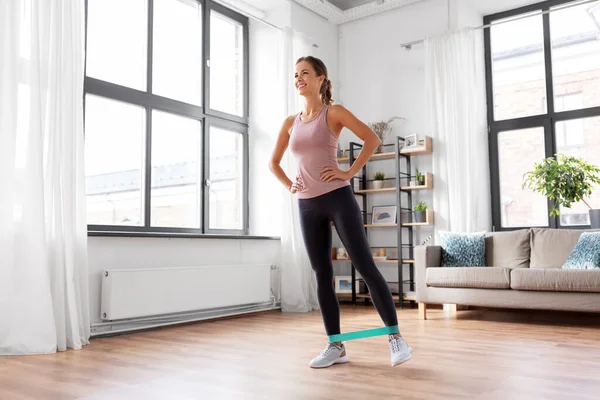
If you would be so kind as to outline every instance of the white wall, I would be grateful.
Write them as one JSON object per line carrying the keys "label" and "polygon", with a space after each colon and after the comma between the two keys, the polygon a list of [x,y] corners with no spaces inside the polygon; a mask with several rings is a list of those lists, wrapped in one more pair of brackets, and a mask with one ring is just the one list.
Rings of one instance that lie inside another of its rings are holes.
{"label": "white wall", "polygon": [[280,214],[281,204],[281,185],[269,170],[268,163],[277,139],[278,132],[285,117],[285,103],[281,85],[282,79],[283,36],[281,31],[277,29],[256,21],[250,20],[250,125],[249,129],[250,165],[249,193],[250,207],[250,233],[254,235],[281,236]]}
{"label": "white wall", "polygon": [[[339,89],[340,78],[339,74],[338,47],[338,26],[328,21],[324,18],[292,1],[291,6],[291,28],[304,35],[309,44],[312,46],[310,54],[322,60],[326,65],[328,70],[329,78],[332,82],[334,100]],[[290,76],[290,82],[294,79]]]}
{"label": "white wall", "polygon": [[89,268],[90,308],[92,324],[100,322],[101,286],[102,271],[109,269],[134,268],[150,268],[212,265],[269,264],[279,264],[280,252],[280,242],[276,240],[230,239],[199,239],[165,238],[90,237],[88,241]]}
{"label": "white wall", "polygon": [[[417,45],[409,52],[399,47],[402,43],[420,39],[446,31],[448,24],[448,12],[446,0],[427,0],[364,19],[345,24],[340,27],[340,59],[341,99],[345,107],[365,122],[372,122],[386,120],[392,116],[406,117],[407,122],[394,122],[394,134],[421,133],[425,130],[425,108],[423,46]],[[349,140],[356,140],[355,136],[348,131],[344,131],[340,140],[345,146]]]}
{"label": "white wall", "polygon": [[283,28],[291,25],[291,14],[292,0],[267,0],[264,9],[265,14],[264,19],[265,21],[278,27]]}
{"label": "white wall", "polygon": [[[404,117],[407,121],[394,121],[392,136],[402,136],[410,134],[426,135],[426,120],[424,64],[424,45],[415,45],[409,52],[399,46],[404,43],[444,33],[449,29],[482,25],[482,17],[469,2],[462,0],[427,0],[381,14],[341,25],[339,39],[339,71],[341,82],[340,98],[343,105],[366,123],[370,122],[385,121],[394,116]],[[371,245],[394,246],[396,238],[395,232],[370,229]],[[380,170],[393,177],[393,161],[379,161],[369,164],[370,179],[376,171]],[[375,205],[395,204],[395,194],[378,194],[369,196],[369,209]],[[412,158],[413,170],[418,167],[421,172],[431,171],[431,155]],[[341,148],[348,148],[348,141],[361,141],[353,134],[345,129],[340,139]],[[416,228],[416,244],[434,232],[432,227]],[[380,265],[380,269],[388,280],[395,280],[396,267]],[[424,201],[431,205],[433,198],[432,192],[423,192],[413,197],[413,202]],[[394,139],[390,138],[385,143],[392,143]],[[340,266],[335,273],[340,273]]]}
{"label": "white wall", "polygon": [[[483,25],[483,19],[484,15],[480,11],[475,8],[475,4],[467,1],[461,0],[453,0],[456,4],[456,12],[457,16],[456,27],[458,29],[466,27],[477,27]],[[483,30],[479,31],[483,34]]]}

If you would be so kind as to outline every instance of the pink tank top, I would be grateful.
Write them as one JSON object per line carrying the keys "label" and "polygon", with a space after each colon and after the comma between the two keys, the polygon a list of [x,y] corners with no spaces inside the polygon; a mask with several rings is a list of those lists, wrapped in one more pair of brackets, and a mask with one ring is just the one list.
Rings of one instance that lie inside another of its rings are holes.
{"label": "pink tank top", "polygon": [[[297,161],[298,167],[297,175],[302,179],[304,190],[297,192],[297,197],[301,199],[316,197],[345,186],[350,186],[349,182],[337,179],[331,182],[325,182],[320,179],[321,171],[326,167],[339,167],[337,159],[337,149],[338,139],[329,128],[326,121],[328,106],[324,105],[316,117],[309,121],[302,121],[299,113],[296,117],[290,131],[289,148]],[[290,177],[293,181],[296,177]]]}

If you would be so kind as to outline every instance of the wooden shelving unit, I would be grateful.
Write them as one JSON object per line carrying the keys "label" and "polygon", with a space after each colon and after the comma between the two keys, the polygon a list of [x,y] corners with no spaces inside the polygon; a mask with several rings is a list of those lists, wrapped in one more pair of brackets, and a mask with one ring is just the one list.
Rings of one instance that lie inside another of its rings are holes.
{"label": "wooden shelving unit", "polygon": [[[373,155],[369,160],[370,161],[384,160],[393,159],[395,158],[395,152],[385,152],[383,153],[378,153]],[[351,160],[349,156],[344,156],[346,157],[339,157],[338,159],[338,163],[347,163]]]}
{"label": "wooden shelving unit", "polygon": [[403,299],[406,300],[412,301],[416,301],[416,294],[414,291],[411,291],[403,293]]}
{"label": "wooden shelving unit", "polygon": [[[425,173],[423,184],[418,186],[411,186],[411,157],[421,155],[431,154],[433,149],[431,137],[425,136],[423,145],[419,146],[403,147],[404,138],[399,137],[394,144],[394,151],[374,154],[363,168],[360,177],[353,177],[353,183],[359,183],[360,185],[351,184],[355,195],[362,196],[364,230],[382,228],[396,228],[398,259],[375,260],[375,263],[396,264],[398,268],[398,289],[401,295],[395,295],[394,299],[402,306],[403,301],[415,301],[414,262],[414,255],[413,230],[421,226],[433,225],[434,215],[433,210],[427,209],[425,222],[415,222],[412,217],[405,218],[413,207],[412,196],[420,191],[433,189],[433,173]],[[397,223],[389,224],[372,224],[368,218],[368,196],[388,193],[396,193]],[[367,183],[373,180],[367,180],[367,167],[373,161],[394,160],[395,174],[384,181],[388,183],[394,181],[394,186],[377,189],[368,187]],[[337,295],[341,297],[350,297],[354,305],[358,299],[370,299],[369,293],[356,293],[356,271],[352,264],[352,293]],[[354,163],[359,151],[362,147],[359,143],[351,142],[348,156],[338,158],[338,163]],[[411,279],[403,280],[403,269],[408,264]],[[345,262],[351,263],[351,260],[332,260],[336,263]],[[404,284],[410,284],[410,290],[405,293]],[[404,234],[409,239],[404,241]],[[408,257],[404,256],[408,253]]]}
{"label": "wooden shelving unit", "polygon": [[402,185],[401,190],[405,191],[420,190],[425,190],[432,189],[433,187],[433,177],[432,173],[426,173],[424,176],[424,183],[423,185],[413,186],[403,186]]}
{"label": "wooden shelving unit", "polygon": [[415,222],[403,223],[402,225],[406,227],[411,226],[422,226],[433,225],[433,223],[434,215],[433,210],[429,209],[427,210],[426,211],[426,221],[424,222]]}
{"label": "wooden shelving unit", "polygon": [[[359,299],[370,299],[371,297],[369,293],[359,293],[361,294],[356,294],[356,298]],[[342,297],[350,297],[353,295],[350,293],[337,293],[338,298]],[[399,299],[399,295],[392,295],[393,299],[396,301],[400,300]]]}
{"label": "wooden shelving unit", "polygon": [[353,191],[357,194],[365,194],[369,193],[373,194],[378,193],[393,193],[397,191],[398,190],[394,187],[390,188],[374,189],[357,190]]}
{"label": "wooden shelving unit", "polygon": [[397,227],[397,224],[365,224],[364,227],[367,228],[382,228]]}
{"label": "wooden shelving unit", "polygon": [[[389,259],[387,260],[375,260],[375,263],[390,263],[397,264],[398,260],[394,259]],[[336,262],[351,262],[351,260],[347,259],[343,259],[337,260],[339,259],[334,259],[331,261]],[[406,263],[406,260],[405,261]]]}
{"label": "wooden shelving unit", "polygon": [[[364,227],[367,228],[391,228],[396,227],[399,225],[397,224],[365,224]],[[405,227],[428,226],[433,224],[433,222],[408,222],[406,223],[402,223],[402,226]],[[431,221],[432,219],[434,217],[431,217]],[[332,225],[334,225],[333,222]],[[428,212],[430,211],[429,209]]]}
{"label": "wooden shelving unit", "polygon": [[402,154],[409,156],[427,155],[432,153],[432,138],[428,136],[424,137],[424,145],[419,146],[419,145],[407,147],[402,148],[400,152]]}
{"label": "wooden shelving unit", "polygon": [[[404,292],[403,295],[403,300],[408,301],[416,301],[416,296],[414,291],[410,291],[408,292]],[[369,301],[371,297],[369,293],[360,293],[356,294],[356,299],[369,299]],[[350,293],[337,293],[338,298],[351,298],[352,294]],[[395,301],[399,301],[400,296],[396,294],[391,295]]]}

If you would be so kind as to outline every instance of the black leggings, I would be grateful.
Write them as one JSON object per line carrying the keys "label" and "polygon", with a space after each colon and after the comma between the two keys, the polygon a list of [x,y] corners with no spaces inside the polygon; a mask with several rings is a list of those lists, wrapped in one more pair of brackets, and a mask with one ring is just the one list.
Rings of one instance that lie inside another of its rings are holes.
{"label": "black leggings", "polygon": [[335,292],[332,259],[332,243],[331,222],[332,220],[343,244],[346,249],[353,264],[364,280],[368,288],[375,307],[386,326],[394,326],[398,325],[395,305],[388,285],[374,262],[365,232],[360,209],[350,186],[346,186],[320,196],[307,199],[299,199],[300,222],[304,241],[310,261],[316,277],[318,300],[327,335],[340,334],[340,311],[337,297]]}

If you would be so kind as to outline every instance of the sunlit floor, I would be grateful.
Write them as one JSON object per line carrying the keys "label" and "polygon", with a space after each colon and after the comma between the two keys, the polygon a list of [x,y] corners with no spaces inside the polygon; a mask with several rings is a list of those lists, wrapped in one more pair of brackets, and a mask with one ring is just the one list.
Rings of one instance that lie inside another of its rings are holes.
{"label": "sunlit floor", "polygon": [[[417,320],[417,309],[398,310],[401,331],[414,349],[413,360],[395,368],[390,367],[388,345],[385,336],[347,342],[350,363],[320,370],[310,369],[307,362],[324,348],[325,338],[320,313],[302,314],[263,313],[240,318],[199,323],[94,340],[83,351],[69,351],[55,355],[0,358],[0,399],[84,399],[88,400],[143,399],[389,399],[600,399],[600,315],[527,311],[476,310],[460,311],[457,320],[445,320],[441,310],[428,310],[428,321]],[[371,306],[342,306],[343,332],[382,326],[379,317]]]}

